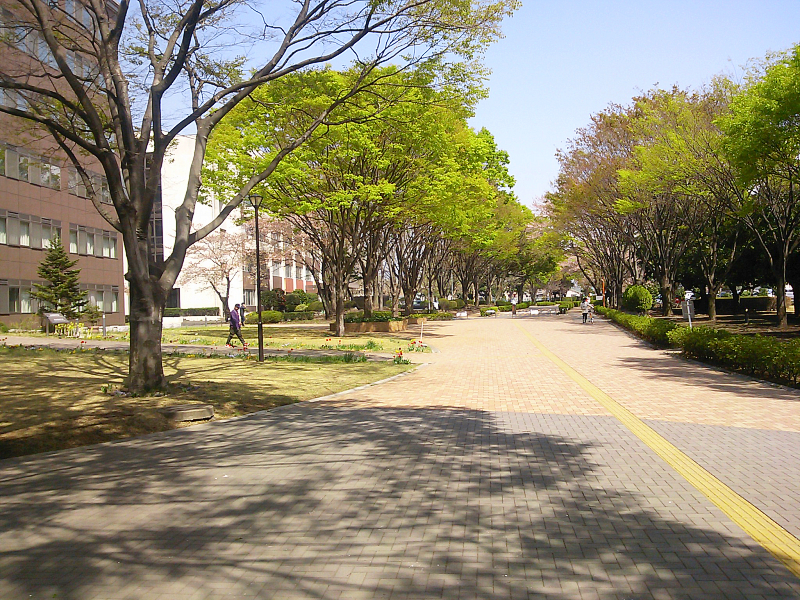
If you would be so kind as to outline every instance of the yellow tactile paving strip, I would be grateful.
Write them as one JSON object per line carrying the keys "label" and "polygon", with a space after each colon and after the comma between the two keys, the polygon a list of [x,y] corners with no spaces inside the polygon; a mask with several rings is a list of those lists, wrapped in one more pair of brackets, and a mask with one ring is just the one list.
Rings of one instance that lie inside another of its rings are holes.
{"label": "yellow tactile paving strip", "polygon": [[613,399],[553,353],[524,328],[517,325],[540,352],[556,365],[569,377],[671,466],[756,541],[787,566],[791,572],[800,578],[800,541],[694,461]]}
{"label": "yellow tactile paving strip", "polygon": [[698,363],[677,358],[669,352],[652,348],[608,322],[597,319],[594,325],[581,325],[580,314],[570,314],[558,318],[544,319],[520,319],[515,321],[547,344],[550,349],[625,407],[642,419],[753,429],[800,432],[800,392],[714,369]]}

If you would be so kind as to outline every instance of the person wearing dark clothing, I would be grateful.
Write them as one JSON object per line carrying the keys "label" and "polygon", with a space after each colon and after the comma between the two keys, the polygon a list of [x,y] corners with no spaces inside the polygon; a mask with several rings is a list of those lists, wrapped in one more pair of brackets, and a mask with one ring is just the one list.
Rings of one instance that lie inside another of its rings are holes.
{"label": "person wearing dark clothing", "polygon": [[239,311],[240,305],[236,304],[233,310],[230,311],[230,325],[229,334],[226,345],[233,348],[231,342],[234,335],[241,341],[244,348],[247,349],[247,344],[241,334],[241,321]]}
{"label": "person wearing dark clothing", "polygon": [[245,325],[245,309],[244,305],[240,305],[239,307],[240,323],[240,327]]}

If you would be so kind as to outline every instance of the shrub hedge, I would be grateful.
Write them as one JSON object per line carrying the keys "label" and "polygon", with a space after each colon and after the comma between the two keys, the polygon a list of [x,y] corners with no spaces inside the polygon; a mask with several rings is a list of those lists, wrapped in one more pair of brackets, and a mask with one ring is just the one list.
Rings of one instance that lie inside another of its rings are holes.
{"label": "shrub hedge", "polygon": [[734,334],[728,331],[702,326],[691,329],[667,320],[632,315],[611,309],[597,307],[597,311],[649,341],[662,346],[680,347],[684,356],[759,378],[797,386],[800,379],[800,339],[787,340],[759,335]]}
{"label": "shrub hedge", "polygon": [[481,306],[479,310],[480,310],[480,317],[491,316],[486,314],[488,313],[486,312],[491,311],[498,312],[498,307],[496,306]]}
{"label": "shrub hedge", "polygon": [[403,317],[393,317],[391,311],[373,311],[371,318],[365,318],[363,311],[354,311],[344,315],[344,319],[345,323],[376,322],[400,321]]}
{"label": "shrub hedge", "polygon": [[434,313],[417,313],[410,315],[413,318],[423,318],[427,320],[437,321],[446,320],[450,320],[454,318],[452,313],[448,312],[438,312]]}
{"label": "shrub hedge", "polygon": [[308,304],[308,310],[315,312],[319,312],[324,310],[324,307],[322,302],[317,300],[318,301],[313,301]]}
{"label": "shrub hedge", "polygon": [[220,309],[217,307],[204,307],[200,308],[164,308],[164,317],[197,316],[213,316],[218,317],[220,314]]}
{"label": "shrub hedge", "polygon": [[296,311],[294,312],[287,312],[283,313],[282,318],[285,321],[308,320],[312,320],[314,316],[314,311]]}
{"label": "shrub hedge", "polygon": [[605,308],[601,306],[595,306],[597,312],[606,316],[615,322],[634,332],[640,337],[657,345],[664,347],[669,345],[668,333],[679,326],[675,323],[667,320],[655,319],[650,317],[633,315],[613,309]]}
{"label": "shrub hedge", "polygon": [[[277,323],[283,321],[283,315],[280,311],[266,310],[261,313],[263,323]],[[248,324],[254,324],[258,322],[258,312],[253,312],[246,314],[245,321]]]}

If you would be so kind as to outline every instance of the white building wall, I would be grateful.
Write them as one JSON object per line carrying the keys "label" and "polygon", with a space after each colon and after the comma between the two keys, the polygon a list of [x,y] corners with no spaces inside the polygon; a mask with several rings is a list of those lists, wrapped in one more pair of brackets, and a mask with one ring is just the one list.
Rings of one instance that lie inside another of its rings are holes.
{"label": "white building wall", "polygon": [[[189,172],[194,151],[195,137],[191,135],[177,137],[167,154],[162,170],[162,207],[164,255],[168,257],[174,247],[176,230],[175,211],[182,203],[188,182]],[[180,308],[221,307],[221,302],[214,290],[201,283],[184,283],[179,279],[177,286],[180,290]],[[196,203],[194,218],[194,228],[196,229],[210,222],[220,211],[220,203],[214,199],[211,205]],[[243,273],[237,270],[231,284],[230,297],[231,306],[243,301]],[[238,232],[242,229],[230,218],[223,223],[222,228],[230,232]],[[129,315],[129,297],[125,293],[125,311]],[[127,271],[127,261],[123,264]]]}
{"label": "white building wall", "polygon": [[[188,182],[189,172],[194,151],[195,136],[179,136],[167,154],[162,170],[162,204],[164,235],[164,246],[165,256],[171,253],[174,247],[176,230],[175,211],[182,203]],[[221,301],[212,289],[201,283],[182,283],[179,278],[180,308],[221,307]],[[221,204],[215,199],[208,205],[196,203],[193,227],[198,228],[208,223],[220,212]],[[243,300],[243,273],[239,269],[235,274],[231,284],[230,297],[231,306]],[[232,233],[242,231],[240,227],[233,222],[233,218],[229,217],[220,227]]]}

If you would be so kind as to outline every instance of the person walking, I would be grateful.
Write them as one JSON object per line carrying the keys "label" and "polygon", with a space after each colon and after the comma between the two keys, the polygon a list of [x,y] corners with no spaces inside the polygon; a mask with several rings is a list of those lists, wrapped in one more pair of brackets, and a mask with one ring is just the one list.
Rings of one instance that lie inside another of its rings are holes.
{"label": "person walking", "polygon": [[591,309],[591,305],[587,296],[580,305],[582,316],[582,324],[586,324]]}
{"label": "person walking", "polygon": [[516,291],[511,296],[511,309],[512,317],[516,316],[517,306],[518,300]]}
{"label": "person walking", "polygon": [[247,349],[247,344],[241,334],[241,321],[239,312],[240,304],[237,303],[234,307],[234,309],[230,311],[230,324],[229,335],[226,344],[226,346],[233,348],[234,347],[231,343],[233,336],[236,335],[242,343],[244,349]]}

